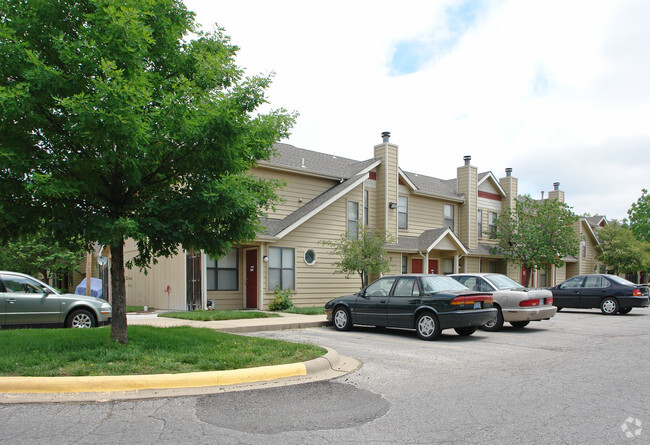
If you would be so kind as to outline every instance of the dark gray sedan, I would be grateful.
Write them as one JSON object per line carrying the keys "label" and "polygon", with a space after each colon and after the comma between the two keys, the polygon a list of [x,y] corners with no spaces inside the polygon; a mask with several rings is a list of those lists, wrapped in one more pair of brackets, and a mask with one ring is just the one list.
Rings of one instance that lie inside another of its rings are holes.
{"label": "dark gray sedan", "polygon": [[0,326],[49,326],[81,328],[88,328],[111,323],[112,309],[110,304],[102,299],[83,295],[67,294],[62,294],[44,283],[30,276],[15,272],[0,271]]}
{"label": "dark gray sedan", "polygon": [[648,285],[636,284],[615,275],[605,274],[588,274],[575,276],[554,287],[549,288],[553,295],[553,303],[560,310],[565,307],[570,308],[600,308],[603,314],[609,315],[618,313],[627,314],[635,307],[649,307]]}

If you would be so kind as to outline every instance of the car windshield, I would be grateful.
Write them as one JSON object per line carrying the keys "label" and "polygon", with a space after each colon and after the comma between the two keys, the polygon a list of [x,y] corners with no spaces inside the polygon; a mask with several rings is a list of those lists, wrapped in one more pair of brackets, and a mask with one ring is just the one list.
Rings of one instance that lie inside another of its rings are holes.
{"label": "car windshield", "polygon": [[446,276],[423,276],[422,279],[423,291],[426,293],[430,293],[447,290],[467,290],[468,288],[462,284],[450,277]]}
{"label": "car windshield", "polygon": [[516,282],[508,277],[504,275],[498,274],[488,275],[486,277],[497,289],[501,290],[517,288],[524,288],[524,286]]}
{"label": "car windshield", "polygon": [[608,278],[612,281],[618,284],[634,286],[636,286],[636,284],[632,282],[618,276],[614,275],[608,275]]}

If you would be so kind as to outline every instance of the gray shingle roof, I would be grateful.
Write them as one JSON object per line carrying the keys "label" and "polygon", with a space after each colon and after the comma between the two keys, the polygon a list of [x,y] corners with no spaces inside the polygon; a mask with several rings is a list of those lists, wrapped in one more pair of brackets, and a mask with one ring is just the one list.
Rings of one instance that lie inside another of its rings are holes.
{"label": "gray shingle roof", "polygon": [[457,189],[456,184],[456,179],[448,180],[440,179],[404,171],[404,173],[407,177],[420,191],[438,196],[456,199],[461,199],[463,195],[456,192]]}

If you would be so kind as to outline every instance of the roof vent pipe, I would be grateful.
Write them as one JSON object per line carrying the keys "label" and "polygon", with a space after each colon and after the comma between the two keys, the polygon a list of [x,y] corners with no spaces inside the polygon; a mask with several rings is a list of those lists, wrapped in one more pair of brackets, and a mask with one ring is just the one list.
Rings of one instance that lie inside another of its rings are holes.
{"label": "roof vent pipe", "polygon": [[559,189],[559,187],[560,183],[558,182],[554,182],[553,185],[555,191],[558,191]]}
{"label": "roof vent pipe", "polygon": [[506,177],[511,177],[512,169],[513,168],[507,168],[505,169]]}
{"label": "roof vent pipe", "polygon": [[546,192],[542,191],[541,192],[541,198],[543,201],[544,197],[544,193]]}
{"label": "roof vent pipe", "polygon": [[302,166],[302,168],[306,168],[305,162],[305,158],[302,158],[301,168]]}
{"label": "roof vent pipe", "polygon": [[465,165],[465,166],[469,166],[470,164],[471,156],[469,155],[467,155],[463,157]]}
{"label": "roof vent pipe", "polygon": [[390,132],[386,131],[382,132],[382,137],[383,143],[385,143],[389,142],[389,139],[391,135]]}

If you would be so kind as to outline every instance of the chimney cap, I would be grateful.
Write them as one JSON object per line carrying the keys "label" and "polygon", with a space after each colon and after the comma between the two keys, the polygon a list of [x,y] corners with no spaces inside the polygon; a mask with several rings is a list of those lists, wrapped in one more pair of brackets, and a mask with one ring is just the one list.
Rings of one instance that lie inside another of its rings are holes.
{"label": "chimney cap", "polygon": [[466,166],[470,165],[471,156],[469,155],[465,155],[463,158],[464,161]]}
{"label": "chimney cap", "polygon": [[388,131],[383,131],[381,135],[384,143],[389,142],[389,137],[390,139],[391,133]]}
{"label": "chimney cap", "polygon": [[505,171],[507,177],[510,177],[512,173],[513,168],[506,168]]}
{"label": "chimney cap", "polygon": [[557,190],[555,191],[559,190],[559,187],[560,183],[558,182],[554,182],[553,184],[554,190]]}

